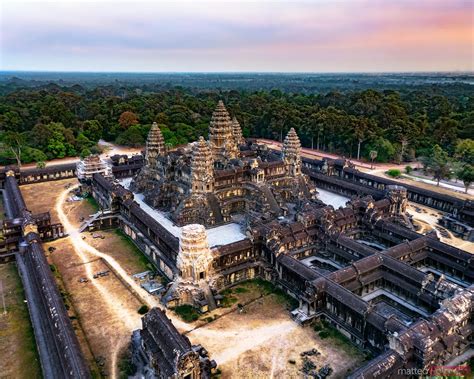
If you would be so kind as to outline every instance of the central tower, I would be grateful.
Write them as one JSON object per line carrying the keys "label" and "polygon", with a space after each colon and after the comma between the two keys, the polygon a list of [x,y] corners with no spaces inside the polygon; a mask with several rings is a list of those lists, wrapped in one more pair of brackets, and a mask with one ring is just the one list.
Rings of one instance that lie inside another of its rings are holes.
{"label": "central tower", "polygon": [[288,175],[293,177],[300,176],[301,174],[302,161],[301,156],[301,144],[298,136],[294,128],[291,128],[286,137],[283,144],[282,151],[282,158],[285,163],[287,170]]}
{"label": "central tower", "polygon": [[231,118],[222,101],[220,100],[217,105],[217,106],[212,115],[209,128],[209,139],[211,146],[212,154],[216,163],[221,166],[225,166],[229,160],[238,158],[239,152],[233,133],[233,127]]}
{"label": "central tower", "polygon": [[212,154],[207,143],[202,136],[201,136],[195,145],[191,165],[191,193],[196,194],[211,193],[214,189],[213,162]]}

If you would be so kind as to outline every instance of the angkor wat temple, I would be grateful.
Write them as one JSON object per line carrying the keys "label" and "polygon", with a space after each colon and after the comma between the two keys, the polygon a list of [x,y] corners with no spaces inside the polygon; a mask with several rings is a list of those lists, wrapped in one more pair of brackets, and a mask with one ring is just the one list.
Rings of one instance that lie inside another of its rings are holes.
{"label": "angkor wat temple", "polygon": [[[427,369],[434,365],[445,364],[472,350],[472,318],[474,306],[474,261],[471,254],[441,242],[434,232],[423,236],[414,230],[406,213],[408,198],[413,195],[405,187],[389,184],[382,190],[335,177],[334,172],[346,173],[352,167],[334,161],[322,163],[301,158],[299,141],[293,129],[288,133],[281,155],[254,143],[242,141],[235,121],[231,120],[220,103],[211,121],[209,143],[203,139],[176,152],[166,152],[160,132],[156,126],[151,130],[145,155],[145,165],[132,184],[131,189],[145,192],[145,203],[121,184],[108,181],[99,175],[93,176],[94,195],[103,208],[111,210],[115,216],[100,221],[99,227],[118,225],[129,235],[161,272],[172,281],[161,299],[171,305],[190,303],[204,311],[218,305],[221,291],[242,281],[258,277],[271,281],[299,301],[299,307],[292,312],[295,321],[303,323],[316,319],[325,319],[361,348],[373,352],[377,357],[351,375],[358,378],[399,378],[399,370],[413,368]],[[342,188],[343,193],[354,195],[344,208],[335,209],[318,200],[314,183],[320,183],[329,189]],[[238,220],[243,233],[236,241],[213,243],[210,238],[216,230]],[[152,213],[146,203],[162,210],[172,210],[166,215],[183,227],[170,226]]]}
{"label": "angkor wat temple", "polygon": [[[240,128],[220,102],[211,120],[209,142],[202,139],[176,151],[167,151],[157,125],[150,130],[143,167],[140,159],[113,165],[112,170],[117,178],[123,179],[135,175],[132,181],[111,181],[99,174],[92,177],[93,195],[103,210],[88,229],[119,227],[125,232],[170,283],[160,298],[168,305],[190,303],[204,312],[220,304],[220,292],[243,281],[259,277],[272,282],[300,303],[292,312],[295,322],[304,323],[323,318],[361,348],[372,353],[376,357],[351,374],[351,378],[396,378],[411,368],[429,370],[435,366],[467,361],[473,351],[474,261],[472,254],[441,242],[436,233],[420,234],[412,226],[405,210],[409,201],[446,212],[456,221],[460,236],[472,237],[473,203],[412,186],[400,186],[389,180],[360,172],[344,160],[321,161],[301,157],[298,138],[294,130],[290,130],[281,153],[242,138]],[[161,335],[153,324],[145,322],[140,334],[154,337],[139,348],[144,366],[150,368],[159,351],[156,346],[184,346],[180,354],[192,353],[193,348],[174,331]],[[21,183],[47,178],[57,174],[42,171],[22,175],[11,171],[5,181],[7,195],[17,193],[16,178]],[[346,195],[349,199],[345,206],[337,209],[320,201],[315,186]],[[160,315],[160,323],[170,328],[166,316]],[[25,231],[16,227],[12,233],[24,237]],[[15,211],[5,225],[14,225]]]}
{"label": "angkor wat temple", "polygon": [[308,203],[316,200],[316,193],[314,185],[301,171],[302,165],[300,154],[301,145],[294,129],[290,130],[285,140],[283,153],[281,158],[262,146],[246,145],[243,139],[239,123],[235,118],[231,119],[223,103],[219,102],[210,122],[209,141],[205,141],[202,137],[196,142],[176,151],[167,152],[160,129],[155,123],[152,127],[147,142],[145,156],[145,165],[132,184],[132,190],[144,193],[146,202],[153,207],[170,212],[170,217],[180,226],[192,223],[202,224],[207,226],[218,225],[232,221],[234,215],[242,215],[252,218],[272,218],[292,215]]}

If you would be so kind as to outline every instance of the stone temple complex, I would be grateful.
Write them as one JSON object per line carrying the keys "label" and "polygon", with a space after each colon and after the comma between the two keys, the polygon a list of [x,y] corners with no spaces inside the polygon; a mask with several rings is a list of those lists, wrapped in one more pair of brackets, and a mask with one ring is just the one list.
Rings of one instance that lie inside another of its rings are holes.
{"label": "stone temple complex", "polygon": [[[246,280],[260,278],[271,282],[297,301],[299,306],[290,312],[296,323],[324,320],[343,334],[355,345],[375,357],[350,374],[350,378],[398,378],[411,370],[430,370],[441,365],[459,364],[470,358],[474,348],[474,260],[472,254],[443,242],[435,231],[423,234],[418,232],[406,211],[409,202],[444,212],[458,235],[468,240],[473,238],[474,203],[453,197],[360,172],[346,160],[319,160],[302,157],[300,141],[295,130],[289,129],[280,153],[252,140],[243,139],[238,121],[231,118],[220,101],[210,121],[209,136],[177,150],[167,150],[158,125],[152,125],[143,159],[115,158],[112,169],[116,182],[98,172],[91,177],[92,194],[102,209],[87,225],[88,230],[119,228],[128,235],[168,283],[158,297],[164,306],[191,305],[204,313],[220,305],[222,291]],[[20,172],[12,170],[0,174],[8,218],[3,223],[4,244],[0,243],[0,259],[17,259],[24,272],[25,286],[29,307],[43,317],[34,318],[35,337],[39,340],[42,364],[47,368],[48,359],[55,364],[48,369],[63,373],[57,377],[89,377],[74,339],[74,334],[44,256],[40,240],[53,239],[62,234],[61,225],[51,224],[48,215],[34,215],[28,212],[18,185],[74,176],[70,166]],[[133,334],[134,357],[142,377],[207,378],[215,365],[201,346],[194,346],[176,330],[163,312],[153,309],[143,320],[142,329]],[[328,192],[345,197],[341,207],[327,204],[317,198]]]}
{"label": "stone temple complex", "polygon": [[207,226],[220,225],[240,218],[247,222],[252,222],[259,219],[291,216],[308,203],[317,202],[315,185],[302,173],[302,162],[300,154],[301,144],[294,129],[290,130],[285,140],[282,158],[256,144],[246,144],[237,119],[232,120],[223,103],[219,102],[211,118],[208,141],[201,137],[198,141],[177,151],[167,152],[164,146],[163,138],[157,124],[153,125],[147,141],[145,156],[145,165],[132,184],[132,190],[144,193],[146,202],[153,207],[170,213],[170,218],[179,225],[198,223]]}

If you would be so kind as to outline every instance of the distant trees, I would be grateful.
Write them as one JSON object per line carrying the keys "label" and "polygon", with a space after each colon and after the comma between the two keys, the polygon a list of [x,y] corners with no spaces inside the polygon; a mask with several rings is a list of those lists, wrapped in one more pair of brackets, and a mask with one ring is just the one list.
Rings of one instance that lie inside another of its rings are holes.
{"label": "distant trees", "polygon": [[120,116],[118,122],[121,128],[124,129],[128,129],[130,126],[139,124],[138,123],[138,117],[135,113],[128,111],[124,111]]}
{"label": "distant trees", "polygon": [[436,144],[432,149],[429,155],[423,158],[422,160],[426,169],[428,173],[431,173],[433,177],[436,180],[438,187],[441,180],[450,178],[452,173],[451,170],[451,161],[446,151],[443,150],[440,146]]}
{"label": "distant trees", "polygon": [[[473,163],[464,157],[474,137],[474,88],[448,86],[428,87],[415,91],[407,89],[378,91],[373,90],[319,93],[288,93],[278,90],[249,92],[244,90],[220,91],[203,91],[169,87],[153,90],[144,83],[143,91],[136,91],[137,87],[120,84],[93,87],[79,86],[63,87],[53,84],[36,88],[19,87],[9,88],[0,82],[0,140],[9,139],[11,143],[1,142],[0,164],[19,162],[10,146],[20,155],[19,160],[24,163],[33,159],[41,160],[37,152],[43,152],[45,160],[96,151],[99,139],[135,146],[144,144],[150,126],[155,121],[159,124],[167,145],[174,146],[195,140],[201,135],[207,137],[210,118],[217,101],[223,99],[229,111],[238,118],[245,136],[270,138],[282,140],[291,127],[296,128],[303,145],[353,158],[382,162],[395,161],[399,163],[432,154],[432,148],[436,143],[452,159],[462,163],[458,168],[451,165],[451,172],[467,177]],[[6,132],[18,133],[25,138],[20,149]]]}
{"label": "distant trees", "polygon": [[455,151],[455,158],[459,161],[459,166],[456,171],[456,175],[458,179],[462,180],[465,187],[465,192],[467,193],[470,186],[474,181],[474,140],[468,139],[464,139],[466,140],[461,140],[457,143]]}

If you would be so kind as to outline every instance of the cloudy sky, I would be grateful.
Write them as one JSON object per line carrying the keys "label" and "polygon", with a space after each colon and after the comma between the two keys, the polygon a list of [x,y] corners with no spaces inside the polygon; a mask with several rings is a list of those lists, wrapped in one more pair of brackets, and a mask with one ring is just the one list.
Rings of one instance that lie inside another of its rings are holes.
{"label": "cloudy sky", "polygon": [[66,0],[49,2],[41,1],[0,0],[0,70],[119,71],[150,72],[199,71],[366,72],[401,71],[469,71],[474,69],[474,0],[391,0],[221,1],[111,1]]}

